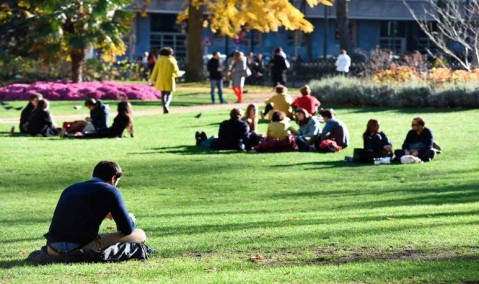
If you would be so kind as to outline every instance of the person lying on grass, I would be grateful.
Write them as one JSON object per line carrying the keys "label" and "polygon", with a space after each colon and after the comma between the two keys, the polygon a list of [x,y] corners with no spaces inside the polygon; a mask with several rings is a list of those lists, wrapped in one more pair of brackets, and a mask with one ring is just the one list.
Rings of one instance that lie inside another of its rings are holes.
{"label": "person lying on grass", "polygon": [[[143,230],[135,228],[136,219],[126,208],[121,193],[116,187],[123,174],[119,165],[112,161],[100,161],[93,170],[93,178],[87,181],[71,185],[63,191],[54,212],[49,231],[44,236],[47,240],[47,253],[52,256],[59,256],[80,248],[89,249],[95,251],[100,251],[119,242],[125,242],[144,243],[147,237]],[[114,219],[118,231],[113,233],[99,234],[99,227],[104,219]]]}

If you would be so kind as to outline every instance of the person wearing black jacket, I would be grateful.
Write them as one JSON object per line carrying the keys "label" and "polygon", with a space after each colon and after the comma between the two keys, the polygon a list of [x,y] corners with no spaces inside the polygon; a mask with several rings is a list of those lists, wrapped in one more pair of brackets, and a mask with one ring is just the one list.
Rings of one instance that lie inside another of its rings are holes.
{"label": "person wearing black jacket", "polygon": [[50,136],[56,136],[60,133],[59,129],[55,127],[50,114],[48,110],[49,105],[47,100],[43,99],[38,101],[37,106],[30,116],[28,122],[28,126],[27,130],[28,134],[34,136],[38,136],[38,135],[47,137]]}
{"label": "person wearing black jacket", "polygon": [[221,64],[220,59],[220,54],[217,50],[216,52],[212,53],[212,57],[207,63],[207,70],[209,73],[210,85],[211,91],[210,89],[211,100],[214,105],[215,102],[215,88],[219,89],[218,90],[218,96],[221,104],[225,103],[223,96],[223,73],[224,68]]}
{"label": "person wearing black jacket", "polygon": [[77,137],[94,138],[122,138],[124,130],[127,129],[131,137],[133,137],[133,118],[131,104],[127,101],[123,101],[118,104],[118,113],[114,120],[112,126],[101,132],[97,132],[89,134],[85,134],[85,136],[79,136]]}
{"label": "person wearing black jacket", "polygon": [[287,62],[286,55],[281,47],[279,47],[275,49],[273,53],[273,57],[270,64],[271,66],[271,75],[272,79],[273,87],[277,86],[278,84],[281,85],[286,86],[286,71],[289,67],[289,63]]}
{"label": "person wearing black jacket", "polygon": [[249,136],[249,127],[247,123],[241,119],[242,115],[242,111],[237,108],[233,108],[230,112],[230,120],[225,120],[221,123],[219,128],[218,137],[213,136],[208,139],[203,131],[202,133],[197,132],[195,137],[197,145],[209,148],[213,150],[233,150],[242,151],[250,149],[252,146]]}
{"label": "person wearing black jacket", "polygon": [[32,94],[30,97],[29,102],[26,107],[22,110],[20,120],[19,126],[20,132],[24,134],[28,133],[27,128],[29,119],[32,113],[36,107],[39,100],[43,98],[41,94],[37,93],[38,94]]}
{"label": "person wearing black jacket", "polygon": [[89,108],[90,110],[90,117],[85,119],[87,122],[91,122],[94,128],[94,132],[101,132],[107,129],[108,127],[108,121],[110,109],[109,109],[108,105],[103,104],[101,100],[89,99],[88,98],[85,102],[85,106]]}
{"label": "person wearing black jacket", "polygon": [[433,160],[436,154],[436,152],[433,146],[434,144],[434,140],[433,135],[431,130],[425,127],[425,121],[420,117],[416,117],[412,119],[411,129],[408,133],[402,146],[402,150],[396,150],[394,155],[398,158],[404,155],[410,155],[415,156],[425,162]]}
{"label": "person wearing black jacket", "polygon": [[100,100],[97,100],[93,98],[89,98],[85,100],[84,104],[90,111],[90,117],[86,117],[85,120],[81,120],[70,122],[64,123],[64,127],[66,132],[70,133],[83,132],[84,134],[95,133],[99,133],[105,131],[108,127],[108,122],[110,110],[109,106],[105,104]]}

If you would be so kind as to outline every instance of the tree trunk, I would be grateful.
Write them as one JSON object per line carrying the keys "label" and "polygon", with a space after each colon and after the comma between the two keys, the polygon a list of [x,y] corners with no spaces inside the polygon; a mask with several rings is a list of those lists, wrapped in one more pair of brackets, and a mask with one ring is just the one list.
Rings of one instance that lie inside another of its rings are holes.
{"label": "tree trunk", "polygon": [[196,82],[204,80],[203,70],[202,49],[202,16],[203,6],[201,6],[197,9],[190,4],[189,7],[188,30],[188,58],[186,66],[186,81],[191,82]]}
{"label": "tree trunk", "polygon": [[82,70],[85,57],[85,51],[83,50],[73,50],[75,51],[71,51],[70,55],[71,59],[71,79],[73,83],[78,83],[82,82]]}
{"label": "tree trunk", "polygon": [[336,12],[337,26],[338,37],[339,37],[340,48],[345,50],[349,53],[351,50],[351,38],[349,26],[348,5],[349,0],[337,0]]}

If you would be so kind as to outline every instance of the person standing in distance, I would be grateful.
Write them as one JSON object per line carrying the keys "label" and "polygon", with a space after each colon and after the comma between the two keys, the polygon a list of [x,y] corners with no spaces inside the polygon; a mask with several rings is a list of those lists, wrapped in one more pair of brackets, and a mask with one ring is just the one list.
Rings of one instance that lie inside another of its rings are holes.
{"label": "person standing in distance", "polygon": [[346,76],[348,75],[350,66],[351,64],[351,59],[347,53],[347,51],[343,49],[341,49],[340,54],[337,59],[335,64],[336,66],[336,71],[337,71],[339,75]]}
{"label": "person standing in distance", "polygon": [[[146,239],[146,234],[142,229],[135,229],[136,218],[126,209],[121,193],[116,187],[123,174],[119,165],[112,161],[100,161],[93,170],[93,178],[87,181],[71,185],[63,191],[54,212],[49,231],[44,236],[47,240],[47,253],[53,256],[58,256],[80,248],[100,251],[119,242],[130,242],[143,243]],[[111,219],[115,221],[118,231],[114,233],[99,234],[99,227],[104,219]]]}
{"label": "person standing in distance", "polygon": [[211,100],[214,105],[215,102],[215,88],[219,89],[218,90],[218,96],[221,104],[225,103],[223,96],[223,73],[224,68],[220,61],[220,52],[216,51],[212,53],[212,57],[207,63],[207,71],[209,72],[210,84],[210,90]]}

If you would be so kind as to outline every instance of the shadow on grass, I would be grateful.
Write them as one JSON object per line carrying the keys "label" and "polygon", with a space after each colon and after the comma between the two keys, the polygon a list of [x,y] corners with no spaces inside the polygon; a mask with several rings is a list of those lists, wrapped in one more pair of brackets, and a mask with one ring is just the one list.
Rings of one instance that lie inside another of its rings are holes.
{"label": "shadow on grass", "polygon": [[[340,161],[322,161],[308,162],[298,163],[284,164],[272,165],[269,167],[276,168],[283,168],[302,166],[318,166],[310,169],[338,168],[339,167],[358,167],[369,166],[371,165],[357,163],[347,162],[343,160],[338,160]],[[320,153],[318,152],[314,154],[318,154],[322,155],[326,153],[324,153]],[[327,153],[332,155],[334,153]]]}
{"label": "shadow on grass", "polygon": [[352,108],[338,107],[334,110],[348,110],[352,113],[369,113],[388,112],[392,111],[396,113],[407,114],[415,115],[419,113],[423,114],[430,113],[451,113],[459,111],[467,111],[470,109],[456,108],[449,108],[445,109],[441,108],[435,109],[437,108],[394,108],[372,107],[362,107]]}
{"label": "shadow on grass", "polygon": [[137,155],[160,154],[170,154],[193,155],[201,155],[205,154],[214,155],[234,154],[241,153],[237,151],[231,150],[221,150],[219,151],[211,150],[205,147],[190,145],[183,145],[181,146],[168,147],[152,148],[144,152],[136,152],[126,153],[129,155]]}
{"label": "shadow on grass", "polygon": [[[375,217],[359,217],[351,218],[345,217],[341,220],[328,218],[312,218],[308,219],[294,218],[275,221],[260,221],[236,223],[217,224],[185,225],[178,224],[174,226],[165,226],[151,227],[147,226],[143,228],[146,231],[155,232],[155,236],[170,236],[200,234],[226,232],[242,232],[248,230],[265,229],[263,228],[274,229],[310,226],[326,226],[330,225],[334,226],[340,222],[346,223],[379,222],[376,224],[359,228],[355,226],[345,226],[331,230],[325,229],[318,231],[311,232],[312,236],[308,236],[308,233],[301,234],[301,237],[312,237],[320,239],[327,239],[335,236],[366,235],[374,235],[378,234],[413,230],[417,230],[423,228],[430,228],[432,224],[423,224],[399,223],[386,220],[383,215]],[[439,224],[434,224],[434,228],[451,227],[458,225],[464,226],[469,225],[474,226],[479,224],[479,221],[472,221],[464,222],[464,220],[452,220],[451,222],[442,222]],[[263,241],[268,242],[268,236],[261,240],[262,237],[258,235],[256,242],[259,243]],[[420,218],[426,218],[423,214]]]}
{"label": "shadow on grass", "polygon": [[34,266],[32,264],[25,260],[12,260],[8,261],[0,261],[0,268],[4,269],[8,269],[12,268],[17,267]]}
{"label": "shadow on grass", "polygon": [[[324,186],[321,190],[313,190],[294,192],[275,193],[264,198],[284,200],[284,199],[307,198],[318,198],[327,197],[350,198],[347,204],[341,205],[337,208],[346,209],[364,209],[392,207],[434,205],[461,204],[479,202],[479,192],[477,189],[477,184],[464,184],[453,187],[449,186],[424,188],[407,188],[409,189],[399,188],[386,190],[382,189],[361,191],[360,189],[354,190],[330,190]],[[362,201],[368,199],[367,196],[376,200]]]}

